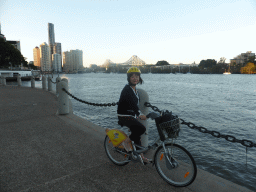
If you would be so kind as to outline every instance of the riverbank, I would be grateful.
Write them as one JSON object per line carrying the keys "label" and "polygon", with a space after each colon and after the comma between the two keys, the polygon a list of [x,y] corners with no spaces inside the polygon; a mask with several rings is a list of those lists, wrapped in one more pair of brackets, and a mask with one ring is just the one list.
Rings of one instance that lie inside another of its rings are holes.
{"label": "riverbank", "polygon": [[169,185],[160,178],[154,167],[131,163],[123,167],[116,166],[108,160],[103,147],[103,142],[105,135],[105,129],[72,114],[61,116],[56,115],[57,111],[57,98],[53,93],[40,89],[33,89],[28,87],[8,86],[0,86],[0,140],[1,144],[0,185],[0,191],[87,191],[219,191],[251,191],[243,187],[199,169],[197,178],[193,184],[185,188],[176,188]]}

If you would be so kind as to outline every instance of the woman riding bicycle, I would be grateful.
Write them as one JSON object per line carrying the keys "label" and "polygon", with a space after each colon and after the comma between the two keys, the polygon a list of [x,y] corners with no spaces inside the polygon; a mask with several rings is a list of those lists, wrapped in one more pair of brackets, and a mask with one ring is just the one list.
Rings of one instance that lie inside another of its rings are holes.
{"label": "woman riding bicycle", "polygon": [[141,75],[141,71],[136,67],[132,67],[128,69],[127,73],[127,77],[128,83],[123,89],[120,97],[117,111],[118,115],[119,123],[121,125],[127,126],[130,130],[132,134],[128,137],[136,144],[141,145],[140,137],[146,130],[145,126],[141,123],[139,122],[137,118],[139,118],[142,120],[147,120],[146,116],[141,113],[138,106],[139,106],[139,97],[138,93],[136,89],[136,85],[139,83],[142,85],[143,81],[140,76]]}

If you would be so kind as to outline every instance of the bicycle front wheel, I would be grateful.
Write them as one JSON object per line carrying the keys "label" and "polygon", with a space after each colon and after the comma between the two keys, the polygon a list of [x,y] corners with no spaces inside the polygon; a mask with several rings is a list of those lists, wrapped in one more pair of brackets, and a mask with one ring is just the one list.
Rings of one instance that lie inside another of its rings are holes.
{"label": "bicycle front wheel", "polygon": [[[184,187],[189,185],[195,180],[197,173],[197,168],[194,160],[192,156],[186,149],[179,145],[175,144],[166,144],[165,147],[167,151],[166,155],[165,152],[162,146],[157,149],[154,159],[155,159],[155,164],[157,171],[164,180],[171,185],[178,187]],[[169,158],[165,157],[168,156]]]}
{"label": "bicycle front wheel", "polygon": [[105,137],[104,146],[105,150],[108,157],[114,164],[121,166],[123,166],[129,163],[129,155],[127,155],[126,151],[123,149],[116,147],[114,147],[111,141],[108,136]]}

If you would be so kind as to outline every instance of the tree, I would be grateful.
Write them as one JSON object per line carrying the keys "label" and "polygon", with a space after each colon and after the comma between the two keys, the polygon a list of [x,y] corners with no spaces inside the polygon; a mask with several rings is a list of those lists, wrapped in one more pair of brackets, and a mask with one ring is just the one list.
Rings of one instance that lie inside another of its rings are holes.
{"label": "tree", "polygon": [[255,73],[255,67],[254,63],[250,62],[248,62],[246,66],[241,68],[241,73],[244,74],[251,74]]}
{"label": "tree", "polygon": [[167,61],[163,60],[162,61],[158,61],[156,64],[156,66],[159,66],[170,65]]}
{"label": "tree", "polygon": [[207,68],[211,68],[217,64],[216,60],[212,59],[209,59],[205,60],[201,60],[199,66],[198,67],[202,69]]}
{"label": "tree", "polygon": [[0,38],[0,67],[5,68],[7,68],[11,66],[19,66],[23,63],[24,66],[27,66],[28,63],[27,62],[19,50],[15,48],[12,44],[9,43],[4,41],[4,39]]}
{"label": "tree", "polygon": [[226,59],[225,57],[221,57],[219,62],[217,63],[224,64]]}
{"label": "tree", "polygon": [[29,68],[34,70],[38,70],[39,67],[35,66],[34,67],[34,62],[32,62],[29,64],[28,65]]}

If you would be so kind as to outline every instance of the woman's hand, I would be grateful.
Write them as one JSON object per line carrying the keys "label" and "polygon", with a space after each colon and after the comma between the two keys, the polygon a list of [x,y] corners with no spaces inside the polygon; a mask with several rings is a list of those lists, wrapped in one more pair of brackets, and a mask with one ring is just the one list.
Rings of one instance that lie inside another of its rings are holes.
{"label": "woman's hand", "polygon": [[140,115],[139,118],[142,120],[146,120],[148,118],[144,115]]}

